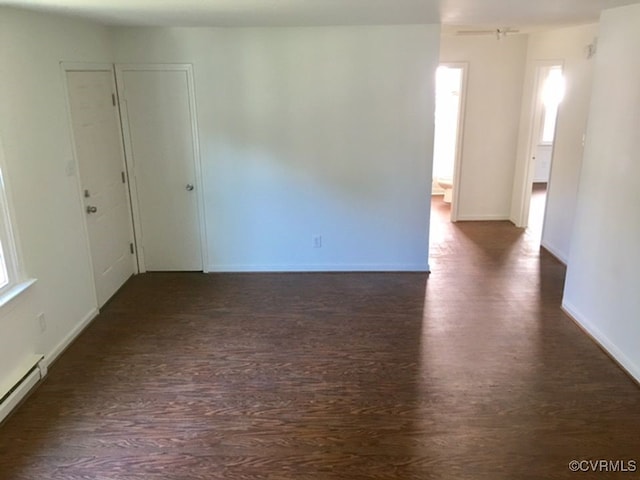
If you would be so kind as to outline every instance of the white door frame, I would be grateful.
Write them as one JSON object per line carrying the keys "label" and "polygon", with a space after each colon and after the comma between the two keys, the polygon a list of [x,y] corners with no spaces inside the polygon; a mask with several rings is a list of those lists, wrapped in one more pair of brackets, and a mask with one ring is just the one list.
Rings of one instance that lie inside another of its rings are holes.
{"label": "white door frame", "polygon": [[[67,72],[78,71],[98,72],[99,71],[111,73],[113,90],[117,96],[113,64],[101,63],[60,62],[60,68],[64,89],[65,106],[67,113],[67,119],[69,127],[72,152],[73,172],[75,174],[79,208],[82,220],[83,232],[89,255],[89,265],[92,278],[92,290],[94,303],[97,308],[98,302],[97,288],[95,284],[95,274],[93,265],[92,250],[86,216],[82,200],[82,181],[80,177],[80,166],[77,151],[71,111],[71,107],[69,91],[67,79]],[[116,107],[115,113],[118,126],[119,138],[123,147],[120,149],[121,153],[121,161],[125,172],[129,170],[124,149],[124,144],[122,136],[120,109]],[[136,250],[135,247],[132,257],[134,275],[140,272],[139,270]],[[129,226],[130,236],[133,240],[135,246],[135,237],[134,226],[132,216],[130,216]],[[127,205],[130,212],[132,212],[132,201],[130,189],[127,188]],[[131,184],[127,178],[127,187]]]}
{"label": "white door frame", "polygon": [[[532,191],[532,188],[535,166],[534,158],[539,138],[538,134],[541,127],[542,115],[542,109],[538,100],[541,93],[542,84],[540,76],[543,70],[556,66],[560,66],[564,70],[564,62],[561,60],[539,60],[534,62],[534,70],[533,89],[531,94],[529,122],[526,149],[526,156],[524,160],[524,167],[521,178],[514,178],[514,183],[522,185],[521,194],[518,200],[517,211],[519,212],[514,223],[519,227],[526,228],[528,225],[528,221]],[[551,184],[553,169],[553,161],[555,150],[555,131],[554,134],[554,140],[551,155],[548,185]],[[546,221],[546,204],[545,209],[544,217]],[[543,221],[543,229],[546,222]]]}
{"label": "white door frame", "polygon": [[468,72],[468,62],[440,62],[439,66],[461,69],[460,97],[458,109],[458,120],[456,140],[456,152],[454,160],[453,177],[453,188],[450,215],[451,222],[457,222],[459,214],[459,205],[462,163],[463,158],[462,154],[463,148],[464,129],[466,106],[466,99]]}
{"label": "white door frame", "polygon": [[187,83],[191,117],[192,142],[194,155],[194,160],[196,191],[196,200],[198,211],[198,220],[200,227],[200,243],[203,272],[208,273],[208,262],[206,229],[205,200],[202,176],[202,168],[199,144],[193,68],[192,64],[115,64],[115,72],[118,100],[120,111],[124,112],[121,116],[126,162],[130,183],[134,230],[136,237],[136,248],[140,272],[146,272],[144,254],[139,236],[141,229],[141,220],[135,174],[132,143],[131,143],[129,123],[126,113],[126,94],[124,96],[123,73],[127,71],[178,71],[185,72],[187,76]]}

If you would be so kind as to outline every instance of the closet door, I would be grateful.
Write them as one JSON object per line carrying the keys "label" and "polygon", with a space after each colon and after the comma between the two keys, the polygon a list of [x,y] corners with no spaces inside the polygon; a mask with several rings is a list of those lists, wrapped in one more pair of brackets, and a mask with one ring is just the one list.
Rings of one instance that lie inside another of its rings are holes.
{"label": "closet door", "polygon": [[134,175],[139,220],[138,239],[139,256],[144,270],[153,271],[203,271],[202,230],[198,190],[197,143],[190,74],[190,67],[169,66],[165,69],[160,66],[146,67],[142,65],[132,66],[116,66],[118,87],[128,156]]}

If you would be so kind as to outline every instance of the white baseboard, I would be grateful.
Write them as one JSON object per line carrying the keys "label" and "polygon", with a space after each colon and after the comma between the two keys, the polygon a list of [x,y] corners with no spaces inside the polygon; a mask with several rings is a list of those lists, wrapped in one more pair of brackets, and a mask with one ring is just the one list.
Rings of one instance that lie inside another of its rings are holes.
{"label": "white baseboard", "polygon": [[552,246],[547,242],[542,241],[544,242],[541,242],[541,246],[551,254],[558,260],[566,266],[568,261],[567,257],[556,248]]}
{"label": "white baseboard", "polygon": [[0,406],[0,422],[2,422],[23,400],[41,379],[41,373],[39,369],[35,368],[24,378],[17,388],[15,388],[8,397],[4,400]]}
{"label": "white baseboard", "polygon": [[569,302],[563,300],[562,304],[562,308],[565,313],[574,320],[574,322],[602,348],[623,370],[637,382],[640,383],[640,366],[636,364],[630,359],[604,334]]}
{"label": "white baseboard", "polygon": [[2,403],[0,407],[0,422],[10,414],[13,410],[38,383],[46,374],[49,367],[65,350],[99,313],[98,309],[94,308],[83,317],[83,318],[56,347],[43,358],[39,355],[35,355],[32,364],[42,358],[39,363],[20,383],[15,389]]}
{"label": "white baseboard", "polygon": [[472,215],[458,214],[457,221],[506,221],[510,220],[509,215],[501,214],[494,214]]}
{"label": "white baseboard", "polygon": [[525,228],[526,224],[527,223],[518,223],[518,220],[520,220],[513,215],[509,215],[508,219],[512,224],[518,228]]}
{"label": "white baseboard", "polygon": [[99,313],[98,309],[94,308],[83,317],[83,318],[55,348],[45,356],[46,367],[47,366],[51,365],[90,323]]}
{"label": "white baseboard", "polygon": [[225,264],[219,265],[209,265],[207,269],[210,272],[317,272],[428,272],[429,268],[428,264],[327,264],[318,264],[288,265],[284,264],[268,265]]}

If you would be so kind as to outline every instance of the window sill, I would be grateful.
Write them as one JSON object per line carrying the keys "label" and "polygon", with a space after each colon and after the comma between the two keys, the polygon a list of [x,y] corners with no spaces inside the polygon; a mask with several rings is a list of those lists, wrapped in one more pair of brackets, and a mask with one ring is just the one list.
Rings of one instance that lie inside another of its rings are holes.
{"label": "window sill", "polygon": [[0,295],[0,309],[2,308],[18,297],[30,287],[36,283],[37,279],[29,279],[22,282],[16,284],[1,294]]}

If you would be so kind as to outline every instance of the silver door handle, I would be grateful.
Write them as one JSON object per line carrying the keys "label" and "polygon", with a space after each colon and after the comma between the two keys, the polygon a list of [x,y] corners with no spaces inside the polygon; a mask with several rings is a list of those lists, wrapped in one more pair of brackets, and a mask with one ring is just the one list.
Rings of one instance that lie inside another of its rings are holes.
{"label": "silver door handle", "polygon": [[194,189],[194,185],[190,184],[187,184],[186,187],[185,187],[187,191],[193,191]]}
{"label": "silver door handle", "polygon": [[98,212],[97,211],[97,207],[93,206],[87,206],[86,208],[86,212],[89,214]]}

